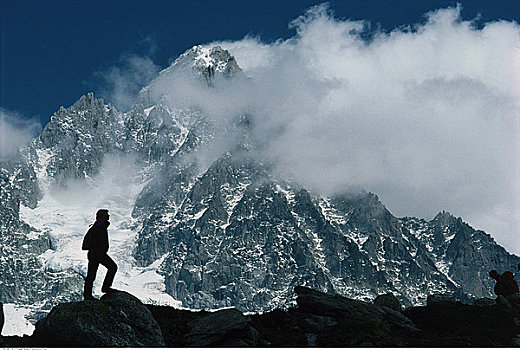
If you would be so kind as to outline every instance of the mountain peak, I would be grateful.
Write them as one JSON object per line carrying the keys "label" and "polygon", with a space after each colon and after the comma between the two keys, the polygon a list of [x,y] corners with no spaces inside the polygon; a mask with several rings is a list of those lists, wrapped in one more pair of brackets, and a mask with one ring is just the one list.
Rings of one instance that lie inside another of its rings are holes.
{"label": "mountain peak", "polygon": [[101,99],[95,98],[93,93],[91,92],[90,92],[85,95],[82,96],[71,106],[76,109],[81,109],[87,107],[96,105],[100,106],[104,106],[104,101]]}
{"label": "mountain peak", "polygon": [[440,212],[432,219],[432,221],[440,223],[443,226],[447,226],[453,222],[456,221],[456,217],[452,215],[452,214],[444,210]]}
{"label": "mountain peak", "polygon": [[192,61],[192,67],[198,70],[204,71],[209,69],[214,71],[214,74],[218,72],[229,78],[235,75],[240,69],[234,57],[226,50],[219,46],[215,46],[211,48],[200,46],[202,45],[195,45],[178,58],[179,61],[187,57]]}
{"label": "mountain peak", "polygon": [[241,69],[238,65],[234,57],[226,50],[219,46],[207,47],[200,45],[196,45],[186,51],[176,59],[172,65],[160,73],[160,75],[169,74],[174,72],[183,71],[192,73],[201,78],[210,86],[214,86],[214,80],[219,77],[229,79],[240,73]]}

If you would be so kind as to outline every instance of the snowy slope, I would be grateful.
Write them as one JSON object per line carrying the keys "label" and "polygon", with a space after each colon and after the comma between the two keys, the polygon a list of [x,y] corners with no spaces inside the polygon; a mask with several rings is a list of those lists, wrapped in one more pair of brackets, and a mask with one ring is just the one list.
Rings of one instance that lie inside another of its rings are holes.
{"label": "snowy slope", "polygon": [[1,335],[4,336],[21,336],[25,334],[30,336],[33,332],[35,327],[28,319],[33,311],[33,307],[24,306],[12,304],[4,304],[3,307],[4,312],[5,322]]}
{"label": "snowy slope", "polygon": [[[40,256],[45,268],[52,271],[72,270],[85,277],[87,270],[86,251],[81,251],[81,243],[88,226],[94,221],[96,209],[105,208],[110,209],[111,223],[109,229],[110,247],[109,254],[118,265],[118,272],[113,287],[132,293],[146,302],[170,305],[178,304],[172,297],[164,293],[163,278],[154,272],[154,264],[145,268],[137,268],[131,254],[135,244],[135,237],[139,229],[130,216],[137,196],[146,182],[127,160],[114,158],[106,160],[100,174],[89,180],[90,184],[78,184],[74,190],[65,193],[52,191],[49,179],[45,176],[43,171],[39,172],[44,197],[36,208],[32,209],[22,206],[20,214],[24,221],[37,229],[48,232],[55,243],[53,247]],[[102,280],[99,271],[95,284],[95,289],[99,297],[99,290]],[[106,270],[101,266],[103,275]],[[41,168],[46,166],[42,163]]]}
{"label": "snowy slope", "polygon": [[[94,220],[97,208],[109,208],[111,216],[111,225],[109,229],[110,248],[109,254],[119,267],[114,283],[114,288],[130,292],[146,303],[163,305],[180,306],[180,303],[165,293],[164,278],[155,272],[162,260],[161,259],[147,267],[137,267],[132,256],[137,233],[140,228],[130,217],[136,197],[147,182],[142,175],[132,167],[131,160],[114,158],[106,160],[99,175],[93,178],[88,179],[88,183],[76,183],[66,192],[53,190],[45,169],[49,154],[39,153],[41,161],[37,172],[43,193],[43,198],[34,209],[23,206],[20,207],[20,219],[40,231],[49,232],[53,247],[38,257],[46,271],[66,271],[86,277],[87,267],[86,251],[81,251],[81,243],[87,229]],[[6,304],[6,324],[3,335],[19,335],[32,333],[33,326],[26,320],[33,317],[32,311],[38,309],[43,305],[22,305]],[[100,289],[106,270],[101,265],[94,286],[94,296],[101,297]],[[80,293],[82,286],[76,286]]]}

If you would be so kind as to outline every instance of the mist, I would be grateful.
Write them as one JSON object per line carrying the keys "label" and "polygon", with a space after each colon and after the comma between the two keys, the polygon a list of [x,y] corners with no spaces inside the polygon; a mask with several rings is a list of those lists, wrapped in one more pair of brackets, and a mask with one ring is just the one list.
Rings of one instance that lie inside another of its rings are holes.
{"label": "mist", "polygon": [[16,155],[20,147],[26,146],[31,141],[34,136],[38,135],[42,128],[41,124],[35,119],[28,119],[23,117],[17,113],[1,109],[0,110],[0,159]]}
{"label": "mist", "polygon": [[107,153],[104,157],[98,174],[84,179],[68,179],[66,183],[53,186],[51,194],[57,202],[65,206],[76,206],[83,209],[81,212],[94,212],[101,207],[131,207],[129,196],[133,185],[139,185],[143,180],[139,172],[139,168],[136,164],[136,156],[131,154],[111,153]]}
{"label": "mist", "polygon": [[111,66],[105,70],[96,73],[95,77],[102,82],[98,89],[99,94],[113,105],[120,111],[126,111],[130,108],[137,97],[141,88],[149,83],[159,72],[159,67],[148,57],[143,57],[133,54],[125,54],[120,57],[118,64]]}
{"label": "mist", "polygon": [[[181,74],[162,74],[151,83],[152,92],[169,100],[174,108],[195,107],[211,117],[215,124],[225,127],[244,114],[251,119],[251,151],[259,160],[273,162],[280,171],[288,174],[315,193],[327,196],[342,192],[351,187],[361,187],[376,194],[395,216],[416,216],[429,219],[444,209],[460,217],[475,228],[485,230],[511,251],[520,254],[520,240],[515,239],[520,223],[518,140],[519,132],[520,70],[520,26],[514,22],[500,21],[485,23],[460,18],[461,7],[436,10],[426,14],[416,24],[386,32],[376,29],[368,22],[337,19],[326,4],[312,8],[291,23],[297,34],[288,40],[265,43],[258,38],[247,36],[240,40],[209,43],[208,48],[218,44],[231,52],[244,74],[209,89]],[[225,148],[219,139],[219,150]]]}

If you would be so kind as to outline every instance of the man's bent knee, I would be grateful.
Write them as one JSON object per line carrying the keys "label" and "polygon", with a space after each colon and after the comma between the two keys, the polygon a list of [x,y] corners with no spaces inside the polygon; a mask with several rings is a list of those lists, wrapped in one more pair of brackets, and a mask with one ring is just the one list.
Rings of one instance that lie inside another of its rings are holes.
{"label": "man's bent knee", "polygon": [[118,267],[117,269],[117,264],[115,262],[111,261],[110,262],[107,267],[107,269],[114,270],[112,271],[117,271]]}

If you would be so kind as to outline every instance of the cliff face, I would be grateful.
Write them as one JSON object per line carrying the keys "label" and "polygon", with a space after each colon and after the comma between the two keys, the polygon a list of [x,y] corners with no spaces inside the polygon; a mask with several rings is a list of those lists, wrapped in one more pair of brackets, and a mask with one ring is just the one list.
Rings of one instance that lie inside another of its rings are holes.
{"label": "cliff face", "polygon": [[515,273],[518,260],[518,257],[507,253],[503,247],[499,246],[489,234],[471,227],[460,218],[455,217],[446,212],[442,212],[429,222],[412,218],[402,218],[403,229],[408,231],[422,243],[434,262],[437,269],[450,278],[455,285],[469,295],[479,297],[491,297],[495,294],[491,292],[495,282],[489,278],[489,271],[493,269],[500,271],[510,270]]}
{"label": "cliff face", "polygon": [[16,303],[26,304],[62,301],[71,296],[69,292],[57,297],[55,293],[57,288],[68,289],[72,280],[62,279],[63,273],[58,271],[52,272],[43,271],[39,255],[52,248],[52,242],[48,233],[39,231],[24,222],[20,217],[20,205],[34,209],[42,196],[34,169],[19,153],[18,154],[8,159],[0,159],[0,300],[5,303]]}

